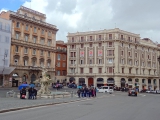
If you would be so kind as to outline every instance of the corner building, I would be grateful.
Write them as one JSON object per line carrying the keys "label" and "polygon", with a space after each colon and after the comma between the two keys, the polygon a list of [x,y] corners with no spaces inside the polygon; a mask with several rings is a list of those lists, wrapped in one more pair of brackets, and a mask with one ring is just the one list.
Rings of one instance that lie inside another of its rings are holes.
{"label": "corner building", "polygon": [[83,32],[72,33],[68,33],[67,55],[68,53],[67,62],[68,66],[67,67],[67,81],[71,82],[74,81],[78,84],[84,83],[87,85],[91,85],[98,86],[107,85],[121,87],[126,87],[132,88],[136,86],[140,89],[159,89],[160,84],[159,75],[158,77],[159,71],[159,65],[157,60],[158,52],[158,48],[156,44],[147,38],[141,39],[139,34],[136,34],[121,30],[119,28],[115,28],[115,29],[95,31]]}
{"label": "corner building", "polygon": [[12,84],[11,86],[15,87],[22,83],[23,82],[32,83],[37,79],[41,77],[41,72],[40,68],[44,66],[47,67],[48,71],[48,75],[51,79],[55,77],[55,61],[56,41],[56,33],[58,30],[55,25],[50,24],[46,22],[46,15],[37,11],[22,6],[16,11],[18,12],[9,11],[5,12],[1,12],[0,17],[7,19],[12,20],[12,33],[11,37],[10,66],[17,68],[10,74],[10,77],[12,77]]}

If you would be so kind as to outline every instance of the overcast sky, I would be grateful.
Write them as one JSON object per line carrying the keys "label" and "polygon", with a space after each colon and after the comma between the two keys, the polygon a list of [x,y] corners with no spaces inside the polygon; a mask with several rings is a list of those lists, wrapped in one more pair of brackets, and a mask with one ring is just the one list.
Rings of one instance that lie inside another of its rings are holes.
{"label": "overcast sky", "polygon": [[93,30],[108,29],[112,29],[116,27],[126,31],[132,32],[138,34],[140,34],[141,38],[149,38],[155,42],[156,41],[160,42],[160,0],[31,0],[31,3],[29,2],[30,0],[19,0],[24,3],[22,4],[25,6],[41,12],[46,14],[47,16],[47,22],[51,23],[55,25],[56,25],[59,30],[57,34],[57,40],[62,40],[67,41],[66,37],[68,32],[86,31]]}

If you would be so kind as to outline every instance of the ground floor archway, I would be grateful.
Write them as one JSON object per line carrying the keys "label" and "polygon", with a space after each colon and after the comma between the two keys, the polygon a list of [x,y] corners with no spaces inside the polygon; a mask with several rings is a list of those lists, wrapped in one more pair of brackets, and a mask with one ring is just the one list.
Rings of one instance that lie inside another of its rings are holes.
{"label": "ground floor archway", "polygon": [[125,85],[126,82],[124,78],[121,78],[121,82],[120,80],[121,84],[121,88],[127,87]]}
{"label": "ground floor archway", "polygon": [[85,84],[85,78],[79,78],[79,85],[81,85]]}
{"label": "ground floor archway", "polygon": [[36,76],[37,75],[33,74],[31,76],[31,83],[34,83],[35,79],[36,81]]}
{"label": "ground floor archway", "polygon": [[94,85],[94,81],[93,78],[88,78],[88,86],[93,86]]}
{"label": "ground floor archway", "polygon": [[108,78],[107,81],[107,86],[114,86],[115,81],[114,80],[113,78]]}
{"label": "ground floor archway", "polygon": [[69,80],[70,83],[75,82],[75,78],[73,77],[72,76]]}
{"label": "ground floor archway", "polygon": [[104,85],[104,79],[102,78],[97,78],[97,87],[105,86]]}

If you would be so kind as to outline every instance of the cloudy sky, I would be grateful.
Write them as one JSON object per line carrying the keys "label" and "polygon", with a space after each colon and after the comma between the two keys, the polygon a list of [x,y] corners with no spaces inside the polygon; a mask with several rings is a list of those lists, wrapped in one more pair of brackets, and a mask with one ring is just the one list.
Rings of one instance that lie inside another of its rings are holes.
{"label": "cloudy sky", "polygon": [[160,43],[160,12],[159,14],[160,8],[160,0],[2,0],[0,6],[0,10],[11,10],[15,11],[22,5],[33,9],[46,14],[47,16],[47,22],[51,23],[55,25],[56,25],[59,30],[57,34],[57,40],[62,40],[67,41],[66,37],[68,32],[87,31],[93,30],[112,29],[116,27],[121,29],[124,30],[138,34],[140,34],[141,38],[149,38],[155,42],[157,42],[156,41]]}

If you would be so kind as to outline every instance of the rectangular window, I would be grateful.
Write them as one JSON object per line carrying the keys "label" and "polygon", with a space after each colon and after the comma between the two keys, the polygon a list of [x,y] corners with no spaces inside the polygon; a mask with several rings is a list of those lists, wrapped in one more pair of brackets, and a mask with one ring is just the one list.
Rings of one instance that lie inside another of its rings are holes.
{"label": "rectangular window", "polygon": [[90,47],[92,47],[92,44],[90,44]]}
{"label": "rectangular window", "polygon": [[51,46],[51,40],[48,40],[48,46]]}
{"label": "rectangular window", "polygon": [[28,35],[25,35],[25,41],[28,41]]}
{"label": "rectangular window", "polygon": [[66,58],[66,55],[63,55],[63,59],[65,62]]}
{"label": "rectangular window", "polygon": [[89,68],[89,73],[92,73],[92,68]]}
{"label": "rectangular window", "polygon": [[111,67],[108,68],[109,72],[109,73],[113,73],[113,68]]}
{"label": "rectangular window", "polygon": [[90,59],[89,62],[89,64],[92,64],[92,59]]}
{"label": "rectangular window", "polygon": [[80,60],[80,64],[83,64],[83,60]]}
{"label": "rectangular window", "polygon": [[7,35],[5,38],[5,43],[9,43],[9,37]]}
{"label": "rectangular window", "polygon": [[60,56],[61,58],[60,54],[57,54],[57,60],[60,60],[61,59]]}
{"label": "rectangular window", "polygon": [[41,55],[43,55],[43,50],[41,50]]}
{"label": "rectangular window", "polygon": [[50,62],[48,62],[47,65],[47,67],[50,67]]}
{"label": "rectangular window", "polygon": [[102,64],[102,59],[99,59],[98,62],[100,64]]}
{"label": "rectangular window", "polygon": [[85,47],[83,46],[85,45],[81,44],[81,48]]}
{"label": "rectangular window", "polygon": [[109,34],[109,39],[112,39],[112,34]]}
{"label": "rectangular window", "polygon": [[34,33],[38,32],[37,31],[36,27],[34,27]]}
{"label": "rectangular window", "polygon": [[99,47],[103,46],[101,45],[103,44],[99,43]]}
{"label": "rectangular window", "polygon": [[99,68],[99,73],[102,73],[102,68]]}
{"label": "rectangular window", "polygon": [[10,31],[10,25],[8,24],[5,25],[5,30],[8,31]]}
{"label": "rectangular window", "polygon": [[44,44],[44,39],[41,39],[41,44]]}
{"label": "rectangular window", "polygon": [[48,57],[50,57],[50,52],[48,52]]}
{"label": "rectangular window", "polygon": [[121,55],[123,55],[123,51],[121,51]]}
{"label": "rectangular window", "polygon": [[24,60],[24,66],[27,66],[27,60]]}
{"label": "rectangular window", "polygon": [[18,21],[16,24],[17,29],[18,28],[20,28],[20,23]]}
{"label": "rectangular window", "polygon": [[36,42],[37,37],[33,37],[33,43],[37,43]]}
{"label": "rectangular window", "polygon": [[66,63],[63,63],[63,67],[66,67]]}
{"label": "rectangular window", "polygon": [[28,48],[24,48],[24,53],[27,54],[28,52]]}
{"label": "rectangular window", "polygon": [[110,47],[112,47],[112,42],[109,42],[108,45]]}
{"label": "rectangular window", "polygon": [[60,75],[60,71],[58,69],[57,74],[59,77]]}
{"label": "rectangular window", "polygon": [[124,73],[124,68],[122,68],[122,73]]}
{"label": "rectangular window", "polygon": [[111,58],[109,58],[108,61],[108,63],[113,63],[113,59]]}
{"label": "rectangular window", "polygon": [[34,59],[32,62],[32,66],[36,66],[36,61]]}
{"label": "rectangular window", "polygon": [[25,30],[28,31],[28,26],[27,24]]}
{"label": "rectangular window", "polygon": [[57,62],[57,67],[60,67],[60,62]]}
{"label": "rectangular window", "polygon": [[131,74],[131,68],[129,68],[129,74]]}
{"label": "rectangular window", "polygon": [[48,35],[49,36],[51,36],[51,32],[49,30]]}
{"label": "rectangular window", "polygon": [[19,33],[16,33],[16,39],[19,39]]}
{"label": "rectangular window", "polygon": [[36,49],[33,49],[33,55],[36,55]]}
{"label": "rectangular window", "polygon": [[14,65],[18,65],[18,59],[14,59]]}
{"label": "rectangular window", "polygon": [[83,71],[83,68],[80,68],[80,72],[82,75]]}
{"label": "rectangular window", "polygon": [[42,36],[44,34],[44,30],[42,28],[41,32]]}
{"label": "rectangular window", "polygon": [[16,46],[15,47],[15,52],[18,52],[18,48],[20,47]]}

